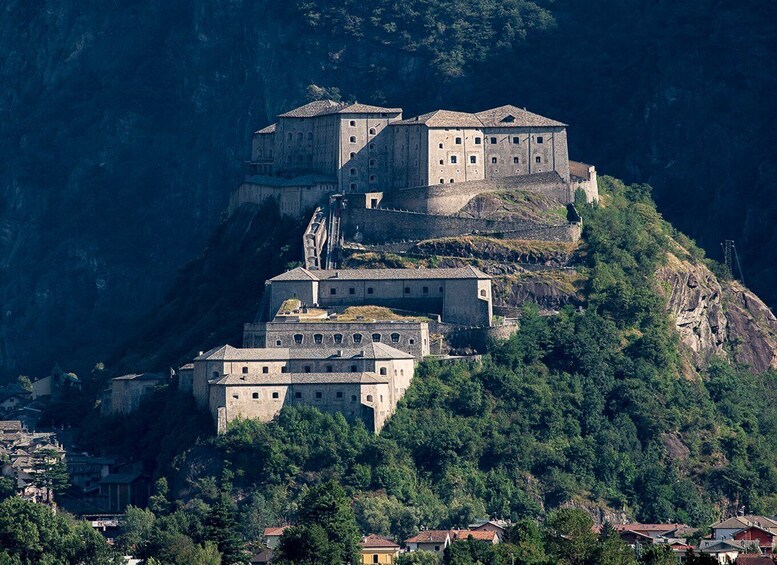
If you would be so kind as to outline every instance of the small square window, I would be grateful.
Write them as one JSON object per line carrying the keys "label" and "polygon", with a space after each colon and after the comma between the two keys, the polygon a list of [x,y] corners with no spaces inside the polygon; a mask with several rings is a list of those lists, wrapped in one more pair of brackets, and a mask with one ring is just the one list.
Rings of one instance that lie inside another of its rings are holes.
{"label": "small square window", "polygon": [[470,158],[470,163],[472,164],[476,164],[477,162],[477,156],[475,155],[471,155]]}
{"label": "small square window", "polygon": [[304,372],[307,373],[311,373],[311,366],[306,365],[305,367],[304,365]]}
{"label": "small square window", "polygon": [[518,136],[513,136],[512,139],[512,143],[515,144],[519,144],[520,140]]}
{"label": "small square window", "polygon": [[282,341],[277,339],[275,343],[277,347],[280,347],[282,345]]}
{"label": "small square window", "polygon": [[334,334],[333,339],[334,339],[334,343],[338,344],[342,343],[343,336],[341,335],[343,334]]}
{"label": "small square window", "polygon": [[355,127],[356,126],[356,122],[355,120],[351,120],[349,123],[350,128],[351,127]]}
{"label": "small square window", "polygon": [[356,395],[352,395],[351,398],[351,402],[355,402],[357,401],[357,397]]}
{"label": "small square window", "polygon": [[340,398],[339,399],[343,398],[343,393],[342,391],[338,391],[337,393],[336,391],[336,398]]}
{"label": "small square window", "polygon": [[367,290],[367,294],[372,295],[374,293],[374,289],[372,287],[368,287]]}
{"label": "small square window", "polygon": [[322,392],[318,391],[315,394],[316,399],[321,399],[323,395],[322,396]]}
{"label": "small square window", "polygon": [[259,394],[258,392],[254,392],[253,394],[252,392],[252,397],[253,399],[257,399],[259,398]]}
{"label": "small square window", "polygon": [[350,370],[350,372],[354,373],[358,372],[358,367],[355,365],[351,365]]}
{"label": "small square window", "polygon": [[336,295],[336,289],[334,288],[330,288],[330,295]]}
{"label": "small square window", "polygon": [[302,393],[300,392],[295,392],[295,398],[302,398]]}
{"label": "small square window", "polygon": [[350,136],[349,141],[351,143],[356,143],[356,136]]}
{"label": "small square window", "polygon": [[490,139],[490,143],[492,144],[496,144],[497,142],[497,138],[495,137],[491,137]]}
{"label": "small square window", "polygon": [[356,344],[361,343],[362,339],[362,335],[360,334],[353,334],[353,343]]}
{"label": "small square window", "polygon": [[481,144],[481,138],[479,137],[475,137],[474,139],[474,143],[478,145]]}
{"label": "small square window", "polygon": [[327,365],[326,368],[326,372],[328,373],[332,373],[333,371],[333,366],[331,365]]}
{"label": "small square window", "polygon": [[355,288],[351,287],[350,289],[349,287],[349,293],[350,295],[354,295],[355,293]]}
{"label": "small square window", "polygon": [[410,287],[404,287],[404,293],[406,294],[410,294],[411,290]]}
{"label": "small square window", "polygon": [[519,157],[513,157],[513,162],[514,164],[518,164],[519,162]]}
{"label": "small square window", "polygon": [[279,397],[279,393],[277,392],[273,392],[272,394],[272,398],[274,399],[278,399]]}
{"label": "small square window", "polygon": [[451,154],[450,159],[451,164],[456,164],[457,162],[457,157],[456,155],[452,155]]}
{"label": "small square window", "polygon": [[544,143],[544,138],[541,136],[537,136],[536,141],[539,145],[540,144]]}
{"label": "small square window", "polygon": [[314,343],[319,344],[321,344],[323,341],[323,335],[321,334],[314,334]]}
{"label": "small square window", "polygon": [[462,144],[462,138],[460,137],[456,137],[455,140],[455,144],[459,145]]}
{"label": "small square window", "polygon": [[262,369],[262,373],[264,374],[268,374],[269,372],[269,367],[265,366],[263,366]]}
{"label": "small square window", "polygon": [[249,367],[245,366],[243,367],[242,368],[242,374],[247,374],[248,372],[248,368]]}

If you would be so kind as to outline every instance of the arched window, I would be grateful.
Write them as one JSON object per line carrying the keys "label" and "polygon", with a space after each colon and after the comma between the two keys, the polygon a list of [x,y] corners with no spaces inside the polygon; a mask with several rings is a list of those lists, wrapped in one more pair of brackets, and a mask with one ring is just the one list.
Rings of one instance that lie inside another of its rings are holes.
{"label": "arched window", "polygon": [[357,333],[355,334],[353,334],[353,342],[354,344],[358,344],[361,343],[362,339],[362,335]]}
{"label": "arched window", "polygon": [[366,399],[368,402],[372,402],[373,400],[373,396],[371,395],[367,395]]}
{"label": "arched window", "polygon": [[308,132],[307,135],[307,140],[312,142],[313,136],[312,132]]}
{"label": "arched window", "polygon": [[449,181],[449,183],[454,183],[455,181],[452,177]]}
{"label": "arched window", "polygon": [[398,333],[392,333],[391,335],[391,339],[392,343],[398,343],[400,338],[400,334]]}
{"label": "arched window", "polygon": [[297,344],[302,344],[303,342],[303,335],[301,334],[294,334],[293,339],[294,337],[294,342]]}
{"label": "arched window", "polygon": [[323,341],[323,335],[321,334],[314,334],[314,342],[317,344],[321,344]]}
{"label": "arched window", "polygon": [[356,143],[356,136],[350,136],[349,141],[351,143]]}
{"label": "arched window", "polygon": [[349,154],[350,159],[354,159],[356,157],[356,153],[354,152],[350,152],[350,156]]}
{"label": "arched window", "polygon": [[376,133],[376,129],[374,128],[370,128],[369,130],[369,134],[371,135],[375,135]]}
{"label": "arched window", "polygon": [[383,368],[380,368],[379,373],[381,375],[387,375],[387,369],[385,367],[381,367]]}
{"label": "arched window", "polygon": [[242,369],[242,374],[247,374],[248,372],[248,368],[247,366],[243,366]]}
{"label": "arched window", "polygon": [[343,335],[341,334],[334,334],[333,339],[334,339],[334,343],[338,344],[342,343]]}
{"label": "arched window", "polygon": [[487,296],[485,295],[487,294],[485,289],[481,289],[480,294],[483,297]]}
{"label": "arched window", "polygon": [[442,178],[440,178],[439,181],[440,184],[444,184],[445,182],[446,181]]}

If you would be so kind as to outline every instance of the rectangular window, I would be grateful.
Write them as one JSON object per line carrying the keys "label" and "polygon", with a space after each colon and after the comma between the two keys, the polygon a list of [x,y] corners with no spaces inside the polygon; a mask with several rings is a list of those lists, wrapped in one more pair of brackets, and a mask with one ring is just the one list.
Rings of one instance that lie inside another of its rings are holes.
{"label": "rectangular window", "polygon": [[474,143],[478,145],[481,144],[481,138],[479,137],[475,137],[474,139]]}
{"label": "rectangular window", "polygon": [[337,392],[336,393],[336,398],[340,398],[339,399],[343,398],[343,392],[339,391]]}
{"label": "rectangular window", "polygon": [[374,289],[372,287],[368,287],[367,289],[367,293],[368,295],[372,295],[374,293]]}
{"label": "rectangular window", "polygon": [[471,155],[470,158],[470,163],[472,164],[476,164],[477,162],[477,156],[475,155]]}
{"label": "rectangular window", "polygon": [[334,288],[330,288],[330,295],[336,295],[336,289]]}
{"label": "rectangular window", "polygon": [[322,396],[322,392],[318,392],[318,390],[315,394],[316,399],[321,399],[323,395]]}
{"label": "rectangular window", "polygon": [[259,398],[259,394],[258,392],[254,392],[253,394],[252,392],[252,397],[253,399],[257,399]]}
{"label": "rectangular window", "polygon": [[544,138],[541,136],[537,136],[536,141],[538,144],[542,144],[544,142]]}
{"label": "rectangular window", "polygon": [[535,158],[535,162],[537,163],[541,163],[542,162],[541,157],[542,156],[536,156]]}
{"label": "rectangular window", "polygon": [[302,398],[302,393],[300,392],[295,392],[295,398]]}
{"label": "rectangular window", "polygon": [[455,144],[459,144],[458,145],[462,144],[462,138],[460,137],[456,137],[455,140]]}
{"label": "rectangular window", "polygon": [[424,286],[422,289],[423,294],[428,294],[429,292],[429,288],[428,286]]}
{"label": "rectangular window", "polygon": [[497,138],[495,137],[491,137],[490,139],[490,143],[492,144],[496,144],[497,142]]}
{"label": "rectangular window", "polygon": [[518,136],[514,136],[512,139],[512,143],[515,144],[519,144],[519,140],[520,141]]}
{"label": "rectangular window", "polygon": [[355,288],[351,287],[350,289],[349,287],[349,293],[350,295],[354,295],[355,293]]}
{"label": "rectangular window", "polygon": [[519,162],[519,157],[513,157],[513,162],[514,164],[518,164]]}
{"label": "rectangular window", "polygon": [[491,159],[491,163],[494,164],[498,163],[497,162],[497,157],[492,157]]}
{"label": "rectangular window", "polygon": [[409,294],[411,291],[410,287],[404,287],[404,292],[405,294]]}
{"label": "rectangular window", "polygon": [[451,154],[450,159],[451,164],[456,164],[457,162],[457,157],[456,155],[452,155]]}
{"label": "rectangular window", "polygon": [[269,373],[269,367],[265,366],[263,367],[262,368],[262,373],[265,374]]}

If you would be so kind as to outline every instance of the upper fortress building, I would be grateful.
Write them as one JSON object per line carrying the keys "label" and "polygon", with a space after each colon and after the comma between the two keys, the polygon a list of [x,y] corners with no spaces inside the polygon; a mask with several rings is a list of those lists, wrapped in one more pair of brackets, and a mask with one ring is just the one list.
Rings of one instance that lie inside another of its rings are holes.
{"label": "upper fortress building", "polygon": [[388,192],[396,190],[445,184],[502,179],[555,171],[559,182],[568,184],[589,175],[589,167],[569,162],[565,124],[510,105],[472,113],[440,110],[403,120],[402,109],[322,100],[312,102],[277,116],[277,122],[256,132],[253,137],[249,176],[233,196],[232,206],[249,201],[260,202],[270,197],[278,198],[282,214],[298,215],[309,211],[332,194]]}

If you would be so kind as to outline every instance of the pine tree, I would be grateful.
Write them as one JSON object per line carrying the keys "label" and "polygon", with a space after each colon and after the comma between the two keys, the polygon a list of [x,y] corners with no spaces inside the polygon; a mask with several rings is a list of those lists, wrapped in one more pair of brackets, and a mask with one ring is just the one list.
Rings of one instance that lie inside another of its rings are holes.
{"label": "pine tree", "polygon": [[234,505],[228,495],[222,494],[213,506],[207,518],[205,526],[205,532],[207,540],[214,542],[222,556],[223,565],[248,564],[249,557],[243,549],[244,545],[238,534],[238,527],[236,522]]}

